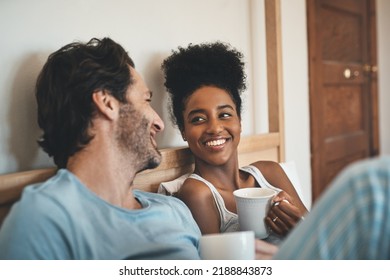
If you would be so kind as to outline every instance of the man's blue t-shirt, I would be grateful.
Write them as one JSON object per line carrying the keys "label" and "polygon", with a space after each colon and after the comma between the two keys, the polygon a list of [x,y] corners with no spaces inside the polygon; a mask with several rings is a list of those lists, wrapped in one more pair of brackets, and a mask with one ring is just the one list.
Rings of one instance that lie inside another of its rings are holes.
{"label": "man's blue t-shirt", "polygon": [[26,187],[20,200],[13,207],[0,230],[0,259],[140,259],[199,259],[198,242],[201,233],[188,208],[178,199],[157,194],[133,190],[134,195],[142,205],[142,209],[130,210],[117,207],[101,199],[81,183],[76,176],[62,168],[54,177],[43,183]]}

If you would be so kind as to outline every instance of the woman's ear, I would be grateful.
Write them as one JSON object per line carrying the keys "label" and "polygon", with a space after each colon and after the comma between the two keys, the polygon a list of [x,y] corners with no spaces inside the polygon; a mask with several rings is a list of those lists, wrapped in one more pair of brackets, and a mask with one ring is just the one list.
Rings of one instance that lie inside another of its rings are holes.
{"label": "woman's ear", "polygon": [[100,90],[98,91],[93,93],[92,98],[98,112],[99,112],[103,115],[109,119],[114,119],[117,114],[119,106],[119,104],[118,100],[106,91],[104,90]]}
{"label": "woman's ear", "polygon": [[187,141],[184,130],[182,130],[181,133],[182,137],[184,141]]}

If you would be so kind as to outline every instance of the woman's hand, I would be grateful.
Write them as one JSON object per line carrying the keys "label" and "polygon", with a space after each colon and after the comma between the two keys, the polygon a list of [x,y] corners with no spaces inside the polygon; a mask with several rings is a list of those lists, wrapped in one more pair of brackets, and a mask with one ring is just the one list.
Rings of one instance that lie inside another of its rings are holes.
{"label": "woman's hand", "polygon": [[256,239],[255,241],[255,245],[256,259],[261,260],[265,260],[272,259],[273,255],[278,251],[278,247],[270,243],[266,242],[262,240]]}
{"label": "woman's hand", "polygon": [[295,205],[293,200],[286,192],[282,191],[275,196],[271,202],[271,206],[265,221],[272,231],[280,235],[285,236],[297,223],[303,219],[304,213]]}

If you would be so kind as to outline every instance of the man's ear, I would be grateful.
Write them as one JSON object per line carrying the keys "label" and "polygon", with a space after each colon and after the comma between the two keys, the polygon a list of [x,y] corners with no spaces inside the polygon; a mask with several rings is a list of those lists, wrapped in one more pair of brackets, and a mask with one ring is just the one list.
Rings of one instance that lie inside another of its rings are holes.
{"label": "man's ear", "polygon": [[92,98],[98,112],[105,116],[109,119],[114,119],[117,114],[119,106],[118,102],[119,101],[106,91],[102,90],[93,93]]}

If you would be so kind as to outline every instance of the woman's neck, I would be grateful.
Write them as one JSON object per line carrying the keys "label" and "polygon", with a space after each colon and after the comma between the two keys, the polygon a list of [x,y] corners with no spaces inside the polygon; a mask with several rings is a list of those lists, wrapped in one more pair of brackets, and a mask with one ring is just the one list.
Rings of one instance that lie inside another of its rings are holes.
{"label": "woman's neck", "polygon": [[247,176],[241,172],[240,173],[238,159],[233,161],[229,161],[225,164],[216,166],[216,165],[207,164],[207,163],[203,161],[195,160],[195,168],[194,172],[203,178],[210,182],[218,189],[229,190],[233,190],[241,188],[245,181]]}

